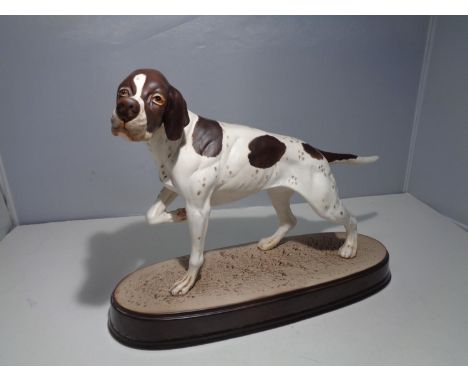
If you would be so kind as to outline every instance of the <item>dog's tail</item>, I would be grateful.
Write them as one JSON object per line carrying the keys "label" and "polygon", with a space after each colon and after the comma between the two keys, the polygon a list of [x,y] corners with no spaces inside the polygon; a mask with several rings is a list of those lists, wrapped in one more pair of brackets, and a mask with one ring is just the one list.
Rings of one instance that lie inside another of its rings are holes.
{"label": "dog's tail", "polygon": [[378,160],[380,158],[377,156],[359,156],[352,154],[344,154],[327,152],[319,149],[320,152],[325,158],[329,163],[338,163],[361,164],[367,164],[372,163]]}

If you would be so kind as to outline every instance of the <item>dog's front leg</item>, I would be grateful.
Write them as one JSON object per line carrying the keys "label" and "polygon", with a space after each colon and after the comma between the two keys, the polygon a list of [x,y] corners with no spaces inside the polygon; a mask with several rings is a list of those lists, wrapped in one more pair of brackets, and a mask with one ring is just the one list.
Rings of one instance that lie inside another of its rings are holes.
{"label": "dog's front leg", "polygon": [[188,269],[185,275],[175,283],[171,290],[171,295],[184,295],[190,290],[195,283],[204,260],[203,253],[211,206],[208,200],[203,205],[197,206],[187,203],[186,209],[192,247],[190,256]]}
{"label": "dog's front leg", "polygon": [[177,193],[168,189],[169,188],[164,187],[159,194],[156,201],[146,213],[146,218],[148,223],[153,225],[162,223],[173,222],[178,222],[186,220],[186,214],[185,209],[178,209],[174,211],[167,212],[166,209],[177,197]]}

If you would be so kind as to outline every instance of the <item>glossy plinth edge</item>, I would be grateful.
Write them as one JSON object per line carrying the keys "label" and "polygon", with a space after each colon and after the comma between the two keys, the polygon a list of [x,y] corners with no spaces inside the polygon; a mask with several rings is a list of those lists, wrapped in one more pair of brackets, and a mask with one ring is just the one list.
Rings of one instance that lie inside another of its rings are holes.
{"label": "glossy plinth edge", "polygon": [[383,260],[369,268],[342,278],[325,283],[239,304],[210,309],[173,314],[157,315],[146,314],[130,311],[119,305],[112,294],[108,323],[109,331],[116,340],[127,346],[142,349],[169,349],[196,345],[235,337],[273,328],[324,313],[359,301],[383,289],[391,281],[388,251]]}

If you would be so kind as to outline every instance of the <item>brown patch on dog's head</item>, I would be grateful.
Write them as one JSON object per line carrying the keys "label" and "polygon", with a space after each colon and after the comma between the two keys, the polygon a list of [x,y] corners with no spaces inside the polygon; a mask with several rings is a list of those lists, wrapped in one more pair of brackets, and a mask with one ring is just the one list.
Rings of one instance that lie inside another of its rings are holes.
{"label": "brown patch on dog's head", "polygon": [[123,134],[132,140],[148,140],[154,131],[164,125],[167,137],[171,140],[176,140],[181,137],[183,129],[189,122],[188,112],[185,100],[178,90],[171,85],[162,73],[153,69],[138,69],[125,78],[118,87],[115,111],[112,118],[112,130],[115,135]]}

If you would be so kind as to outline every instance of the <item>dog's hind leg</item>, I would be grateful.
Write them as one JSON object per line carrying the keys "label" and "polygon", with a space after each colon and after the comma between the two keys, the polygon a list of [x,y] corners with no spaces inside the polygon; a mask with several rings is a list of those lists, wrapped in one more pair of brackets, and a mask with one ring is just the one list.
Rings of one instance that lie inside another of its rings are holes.
{"label": "dog's hind leg", "polygon": [[268,250],[276,247],[282,238],[296,225],[297,221],[290,208],[290,199],[294,191],[285,187],[277,187],[279,188],[274,188],[267,191],[279,220],[279,227],[273,235],[262,239],[257,244],[260,249],[264,250]]}
{"label": "dog's hind leg", "polygon": [[344,258],[351,258],[355,256],[357,251],[357,224],[356,220],[347,210],[339,198],[338,193],[333,175],[327,169],[322,173],[314,174],[312,178],[304,184],[301,184],[299,192],[319,216],[332,222],[344,225],[347,235],[345,242],[339,250],[340,256]]}

